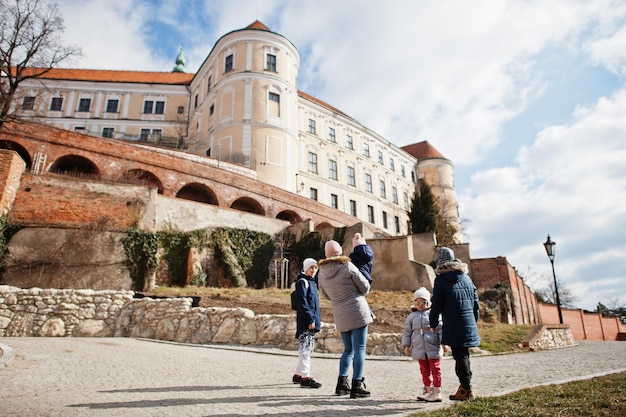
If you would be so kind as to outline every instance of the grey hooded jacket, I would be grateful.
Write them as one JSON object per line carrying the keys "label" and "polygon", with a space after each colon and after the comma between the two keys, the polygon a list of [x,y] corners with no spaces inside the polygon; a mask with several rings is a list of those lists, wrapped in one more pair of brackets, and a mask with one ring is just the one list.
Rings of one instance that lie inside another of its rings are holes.
{"label": "grey hooded jacket", "polygon": [[406,320],[402,337],[402,346],[411,346],[411,357],[416,360],[435,359],[441,359],[443,355],[443,348],[441,344],[442,328],[441,321],[437,327],[437,332],[433,334],[430,330],[430,309],[421,311],[415,310],[409,314]]}
{"label": "grey hooded jacket", "polygon": [[344,332],[360,328],[373,322],[369,307],[365,297],[369,292],[370,286],[368,281],[347,256],[341,255],[324,259],[318,262],[318,280],[320,292],[323,297],[330,300],[337,331]]}

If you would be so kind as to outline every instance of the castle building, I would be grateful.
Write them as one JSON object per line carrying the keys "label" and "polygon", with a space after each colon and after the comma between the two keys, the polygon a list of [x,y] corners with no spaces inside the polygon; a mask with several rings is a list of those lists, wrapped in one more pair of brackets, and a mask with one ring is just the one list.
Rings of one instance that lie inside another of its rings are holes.
{"label": "castle building", "polygon": [[429,157],[421,159],[412,147],[400,148],[334,107],[299,90],[297,84],[300,62],[298,50],[288,39],[256,21],[247,27],[227,33],[218,40],[196,73],[185,73],[185,60],[181,49],[172,72],[151,72],[73,69],[52,69],[40,76],[20,83],[19,97],[15,102],[15,111],[21,118],[38,120],[68,130],[87,134],[172,148],[217,160],[242,165],[256,180],[317,201],[372,225],[381,235],[396,236],[410,234],[407,212],[419,178],[435,188],[445,216],[452,224],[460,226],[451,163],[424,141]]}

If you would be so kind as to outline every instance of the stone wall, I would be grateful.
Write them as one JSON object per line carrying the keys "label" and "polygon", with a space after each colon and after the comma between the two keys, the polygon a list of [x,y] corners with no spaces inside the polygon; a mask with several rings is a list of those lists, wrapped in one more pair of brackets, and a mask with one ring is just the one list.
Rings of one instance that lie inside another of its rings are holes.
{"label": "stone wall", "polygon": [[[175,298],[135,298],[132,291],[48,289],[33,288],[25,289],[3,285],[0,288],[0,337],[40,336],[45,337],[133,337],[202,344],[215,343],[270,346],[290,350],[297,349],[295,334],[296,327],[295,315],[255,315],[253,311],[244,308],[192,307],[192,299],[187,297]],[[403,355],[400,334],[369,334],[367,349],[369,355]],[[343,344],[334,324],[323,323],[321,332],[316,336],[316,352],[339,353],[343,350]]]}
{"label": "stone wall", "polygon": [[570,327],[567,325],[556,324],[554,325],[539,325],[523,340],[522,346],[527,347],[531,350],[540,350],[551,349],[576,345]]}

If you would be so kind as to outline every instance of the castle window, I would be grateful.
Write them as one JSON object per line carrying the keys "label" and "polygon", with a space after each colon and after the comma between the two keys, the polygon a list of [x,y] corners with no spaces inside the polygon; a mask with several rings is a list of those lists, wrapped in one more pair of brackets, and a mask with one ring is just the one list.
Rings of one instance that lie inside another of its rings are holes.
{"label": "castle window", "polygon": [[384,165],[384,163],[383,152],[379,150],[378,153],[378,162],[383,165]]}
{"label": "castle window", "polygon": [[369,205],[367,206],[368,216],[368,221],[373,224],[375,223],[374,213],[374,209],[373,206]]}
{"label": "castle window", "polygon": [[214,113],[214,104],[212,104],[209,109],[209,115],[213,115]]}
{"label": "castle window", "polygon": [[310,188],[310,199],[315,200],[317,201],[318,197],[318,190],[314,188]]}
{"label": "castle window", "polygon": [[382,179],[380,182],[380,197],[382,198],[386,198],[386,185],[384,181]]}
{"label": "castle window", "polygon": [[352,186],[356,186],[355,171],[354,167],[348,167],[348,185]]}
{"label": "castle window", "polygon": [[209,75],[207,83],[207,91],[208,93],[211,89],[212,81],[212,77],[213,76]]}
{"label": "castle window", "polygon": [[331,207],[334,209],[338,209],[338,197],[336,194],[332,194],[331,192]]}
{"label": "castle window", "polygon": [[357,216],[357,212],[356,201],[354,200],[349,200],[350,214],[355,217]]}
{"label": "castle window", "polygon": [[107,103],[105,112],[108,113],[116,113],[118,112],[118,108],[119,100],[115,99],[109,99],[111,100],[107,100]]}
{"label": "castle window", "polygon": [[102,137],[107,138],[111,138],[113,137],[114,129],[115,128],[109,127],[105,127],[102,131]]}
{"label": "castle window", "polygon": [[27,96],[23,98],[22,109],[22,110],[26,110],[30,111],[34,109],[35,99],[35,97],[33,96]]}
{"label": "castle window", "polygon": [[336,142],[336,136],[335,129],[331,127],[329,127],[329,141],[334,142],[332,143]]}
{"label": "castle window", "polygon": [[268,99],[277,103],[280,103],[280,95],[272,92],[269,92]]}
{"label": "castle window", "polygon": [[398,191],[396,187],[392,187],[392,196],[393,202],[394,204],[398,204]]}
{"label": "castle window", "polygon": [[164,114],[164,108],[165,102],[163,101],[158,101],[146,100],[144,103],[144,108],[143,113],[146,114],[152,114],[154,111],[154,114]]}
{"label": "castle window", "polygon": [[275,118],[280,117],[280,95],[276,93],[272,92],[268,92],[268,103],[267,114],[269,117],[273,117]]}
{"label": "castle window", "polygon": [[184,106],[178,106],[177,113],[179,114],[183,114],[184,112]]}
{"label": "castle window", "polygon": [[393,158],[390,158],[389,161],[390,165],[390,169],[395,172],[395,162]]}
{"label": "castle window", "polygon": [[313,119],[309,119],[309,123],[308,128],[309,133],[316,134],[316,121]]}
{"label": "castle window", "polygon": [[353,137],[349,135],[347,135],[346,138],[346,146],[347,148],[352,150],[354,149],[353,142]]}
{"label": "castle window", "polygon": [[319,172],[317,170],[317,154],[313,153],[314,152],[309,152],[308,157],[308,168],[309,172],[315,173]]}
{"label": "castle window", "polygon": [[337,162],[334,160],[329,160],[329,178],[335,180],[339,179],[338,178],[337,171]]}
{"label": "castle window", "polygon": [[266,54],[266,65],[265,70],[276,72],[276,65],[277,61],[276,59],[276,55],[270,54]]}
{"label": "castle window", "polygon": [[60,111],[62,110],[63,98],[61,97],[56,97],[52,98],[50,106],[50,111]]}
{"label": "castle window", "polygon": [[406,177],[405,166],[403,165],[401,165],[401,173],[402,177]]}
{"label": "castle window", "polygon": [[395,230],[395,231],[398,235],[400,232],[400,220],[398,216],[394,216]]}
{"label": "castle window", "polygon": [[370,192],[370,194],[373,190],[372,183],[372,178],[370,174],[365,174],[365,179],[366,191]]}
{"label": "castle window", "polygon": [[370,157],[370,153],[369,144],[365,143],[363,145],[363,155],[367,157]]}
{"label": "castle window", "polygon": [[228,72],[232,70],[233,70],[233,54],[226,56],[225,61],[225,67],[224,72]]}
{"label": "castle window", "polygon": [[91,99],[89,98],[81,98],[79,102],[78,111],[79,112],[88,112],[90,111]]}
{"label": "castle window", "polygon": [[387,212],[384,211],[382,212],[383,228],[387,229],[388,227]]}

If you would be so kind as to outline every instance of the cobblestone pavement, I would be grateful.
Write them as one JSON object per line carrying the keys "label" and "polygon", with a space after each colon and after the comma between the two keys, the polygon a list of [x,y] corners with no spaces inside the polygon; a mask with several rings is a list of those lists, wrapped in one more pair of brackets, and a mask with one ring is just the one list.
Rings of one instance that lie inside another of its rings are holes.
{"label": "cobblestone pavement", "polygon": [[[290,382],[297,362],[295,352],[258,348],[243,348],[231,346],[178,344],[142,339],[120,338],[0,338],[0,415],[6,417],[89,416],[177,416],[210,416],[235,417],[260,415],[278,417],[292,416],[341,417],[370,416],[406,416],[412,413],[448,406],[453,403],[446,398],[458,387],[453,359],[443,359],[444,399],[442,403],[418,403],[415,399],[421,388],[418,365],[408,358],[367,356],[365,371],[367,387],[373,395],[365,400],[334,396],[339,356],[315,354],[312,360],[313,377],[324,385],[319,389],[304,389]],[[499,395],[527,387],[583,379],[605,374],[626,371],[626,342],[595,342],[585,341],[576,346],[554,350],[518,354],[474,356],[472,360],[474,391],[477,396]]]}

